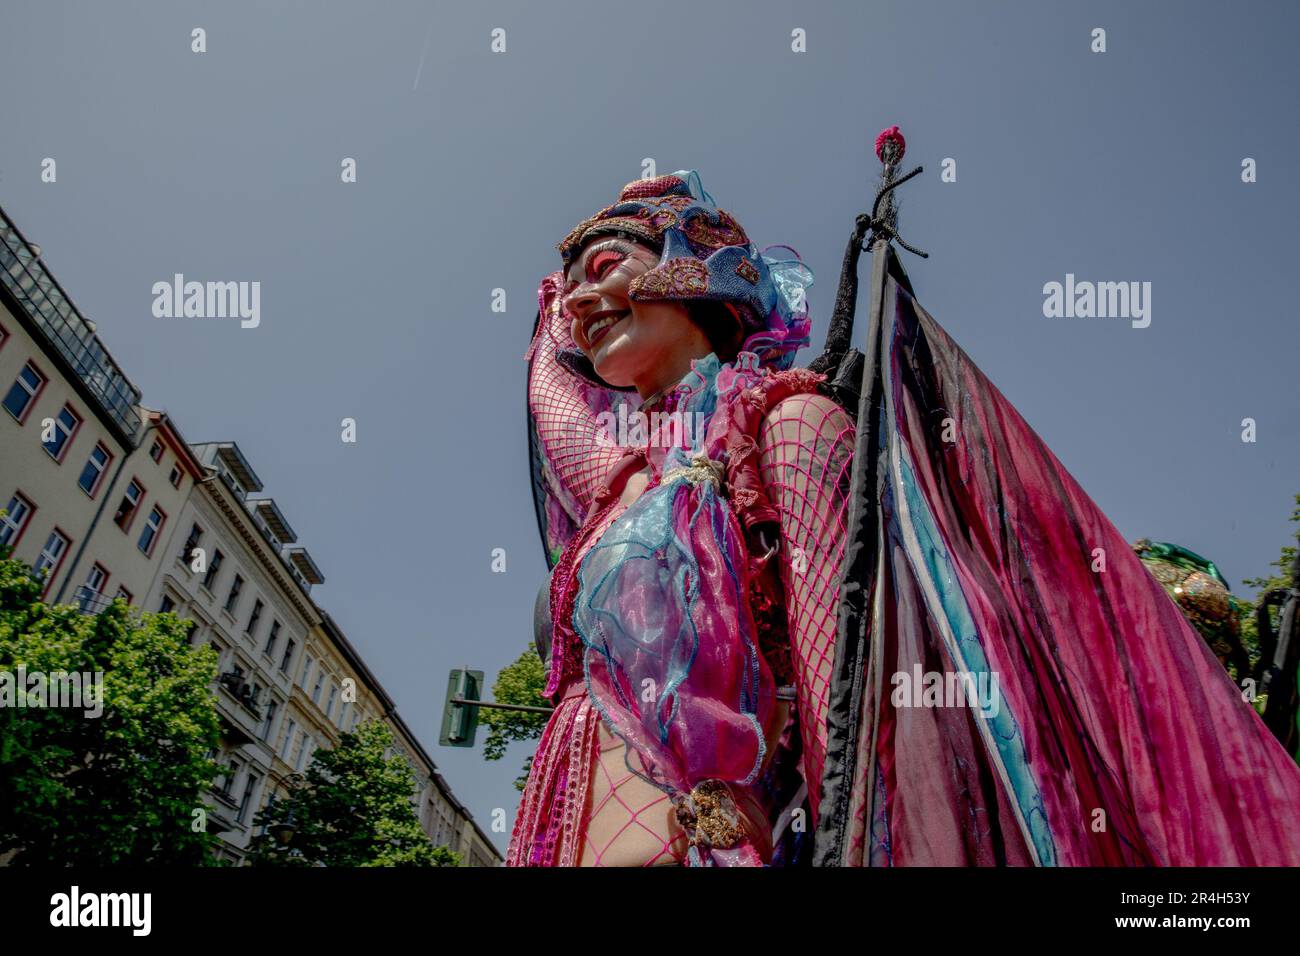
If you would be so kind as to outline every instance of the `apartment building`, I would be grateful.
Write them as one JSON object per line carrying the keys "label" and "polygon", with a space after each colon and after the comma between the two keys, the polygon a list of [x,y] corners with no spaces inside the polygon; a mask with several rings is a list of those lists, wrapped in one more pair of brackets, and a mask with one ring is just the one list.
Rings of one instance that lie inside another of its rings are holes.
{"label": "apartment building", "polygon": [[214,691],[221,720],[221,742],[213,757],[224,769],[208,795],[209,826],[222,840],[218,855],[237,863],[243,859],[254,833],[253,819],[269,794],[275,741],[294,691],[293,678],[309,631],[320,617],[309,590],[324,580],[273,498],[251,496],[264,490],[261,481],[235,442],[193,444],[192,451],[204,473],[178,515],[166,544],[166,556],[148,593],[146,609],[172,612],[192,622],[191,643],[212,646],[218,654],[218,676]]}
{"label": "apartment building", "polygon": [[170,611],[191,622],[190,641],[214,646],[220,659],[213,690],[221,723],[221,743],[211,755],[225,771],[207,794],[208,826],[220,836],[219,855],[235,863],[243,859],[254,832],[252,819],[293,773],[303,771],[316,748],[335,746],[340,733],[371,717],[387,721],[419,784],[413,799],[423,826],[436,844],[452,846],[472,865],[496,865],[502,858],[446,783],[356,650],[311,595],[325,577],[235,441],[189,444],[169,414],[143,406],[141,394],[108,352],[90,321],[46,267],[41,254],[0,208],[0,510],[0,543],[44,575],[45,601],[77,604],[85,614],[97,613],[118,597],[147,612]]}
{"label": "apartment building", "polygon": [[497,866],[502,856],[438,772],[437,767],[397,711],[394,703],[331,615],[322,611],[320,620],[309,632],[296,683],[278,738],[273,773],[279,796],[286,795],[288,776],[305,770],[316,748],[335,746],[342,732],[351,732],[359,723],[381,718],[393,732],[394,749],[410,765],[415,782],[414,809],[423,829],[435,845],[446,846],[459,853],[468,866]]}
{"label": "apartment building", "polygon": [[43,264],[39,247],[27,241],[0,210],[0,432],[0,542],[45,576],[44,595],[51,602],[84,602],[88,611],[98,611],[116,596],[135,604],[154,578],[159,543],[199,474],[197,465],[165,415],[140,406],[141,393],[106,351],[94,328]]}

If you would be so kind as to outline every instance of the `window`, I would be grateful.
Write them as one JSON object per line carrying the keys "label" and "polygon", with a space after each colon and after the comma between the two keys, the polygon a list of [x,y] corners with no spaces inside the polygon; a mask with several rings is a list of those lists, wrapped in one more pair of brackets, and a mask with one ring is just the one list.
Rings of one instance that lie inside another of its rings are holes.
{"label": "window", "polygon": [[199,546],[203,533],[202,528],[195,522],[192,526],[179,557],[182,562],[188,564],[192,561],[194,550]]}
{"label": "window", "polygon": [[29,500],[16,492],[8,502],[4,514],[0,516],[0,545],[16,546],[35,508]]}
{"label": "window", "polygon": [[246,628],[246,633],[250,636],[255,636],[256,632],[264,606],[263,602],[259,599],[256,599]]}
{"label": "window", "polygon": [[65,406],[53,421],[53,432],[48,442],[43,441],[42,445],[50,456],[57,462],[61,462],[71,442],[72,437],[81,423],[81,419],[69,406]]}
{"label": "window", "polygon": [[278,701],[271,701],[268,705],[265,717],[260,729],[259,734],[260,739],[266,741],[269,737],[275,714],[278,708]]}
{"label": "window", "polygon": [[242,763],[237,759],[232,757],[230,761],[225,775],[222,782],[221,792],[226,796],[229,797],[236,779],[242,767]]}
{"label": "window", "polygon": [[312,703],[319,705],[320,701],[320,696],[325,678],[325,672],[323,667],[318,669],[318,675],[311,694]]}
{"label": "window", "polygon": [[223,479],[238,499],[242,501],[246,499],[246,493],[233,474],[223,465],[220,473]]}
{"label": "window", "polygon": [[263,652],[266,656],[271,657],[273,654],[275,646],[278,640],[278,636],[281,628],[281,623],[277,620],[273,620],[269,633],[268,639]]}
{"label": "window", "polygon": [[79,477],[78,484],[81,489],[93,499],[96,495],[102,478],[112,457],[106,448],[102,443],[98,443],[92,451]]}
{"label": "window", "polygon": [[281,759],[287,762],[291,752],[296,728],[296,721],[291,718],[287,723],[283,746],[280,753]]}
{"label": "window", "polygon": [[105,589],[110,574],[99,564],[94,564],[90,572],[87,577],[85,584],[86,589],[97,594],[102,594]]}
{"label": "window", "polygon": [[352,701],[345,701],[340,711],[338,726],[342,729],[346,727],[352,707]]}
{"label": "window", "polygon": [[46,382],[45,378],[30,361],[20,372],[3,401],[3,406],[21,425],[24,421],[27,415]]}
{"label": "window", "polygon": [[139,482],[133,479],[128,486],[114,516],[114,523],[125,532],[129,529],[130,525],[144,495],[144,488]]}
{"label": "window", "polygon": [[300,683],[304,690],[308,685],[313,666],[313,659],[307,655],[301,678]]}
{"label": "window", "polygon": [[162,442],[156,439],[152,444],[149,453],[149,457],[156,463],[160,462],[164,450]]}
{"label": "window", "polygon": [[133,602],[133,594],[123,586],[119,586],[114,597],[115,600],[119,599],[122,600],[129,605]]}
{"label": "window", "polygon": [[175,607],[175,603],[170,595],[164,595],[160,603],[159,613],[168,613],[173,611]]}
{"label": "window", "polygon": [[34,570],[38,577],[46,575],[46,590],[55,576],[69,544],[69,540],[57,527],[50,534],[34,565]]}
{"label": "window", "polygon": [[327,719],[333,719],[333,711],[336,701],[338,688],[335,684],[331,683],[327,698],[326,713]]}
{"label": "window", "polygon": [[280,666],[280,670],[284,673],[288,674],[296,644],[294,640],[290,639],[287,644]]}
{"label": "window", "polygon": [[233,615],[238,602],[238,600],[244,581],[241,575],[236,574],[233,581],[226,600],[223,606],[226,611]]}
{"label": "window", "polygon": [[224,557],[221,550],[215,550],[202,583],[203,587],[211,593],[220,567]]}
{"label": "window", "polygon": [[151,556],[154,547],[160,535],[166,516],[156,505],[151,510],[138,542],[138,549],[147,556]]}
{"label": "window", "polygon": [[297,758],[295,762],[295,771],[300,773],[309,755],[309,747],[312,742],[308,733],[303,731],[301,743]]}
{"label": "window", "polygon": [[349,725],[346,732],[352,733],[358,722],[358,717],[359,715],[357,710],[352,710],[349,717]]}
{"label": "window", "polygon": [[183,473],[179,465],[174,465],[169,476],[169,483],[175,488],[180,488],[183,478]]}

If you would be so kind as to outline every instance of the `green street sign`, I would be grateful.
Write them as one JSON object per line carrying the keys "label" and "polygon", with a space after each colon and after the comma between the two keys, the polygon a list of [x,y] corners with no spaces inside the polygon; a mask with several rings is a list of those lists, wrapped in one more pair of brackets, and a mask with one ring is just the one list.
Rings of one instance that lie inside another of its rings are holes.
{"label": "green street sign", "polygon": [[441,732],[439,742],[441,746],[464,747],[473,747],[479,716],[479,707],[472,704],[455,703],[458,698],[467,701],[479,701],[484,683],[484,672],[464,669],[455,669],[450,672],[445,699]]}

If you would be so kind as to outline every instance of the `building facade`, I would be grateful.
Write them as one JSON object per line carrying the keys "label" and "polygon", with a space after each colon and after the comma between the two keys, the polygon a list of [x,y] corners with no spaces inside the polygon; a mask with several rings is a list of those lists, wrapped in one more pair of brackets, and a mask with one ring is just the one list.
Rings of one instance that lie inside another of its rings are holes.
{"label": "building facade", "polygon": [[86,600],[90,611],[119,595],[132,603],[142,597],[154,575],[159,540],[193,482],[197,468],[162,416],[155,417],[140,406],[140,392],[114,362],[89,323],[41,261],[39,247],[27,241],[0,210],[0,462],[0,541],[45,577],[44,597],[51,602]]}
{"label": "building facade", "polygon": [[336,746],[341,733],[353,731],[359,723],[381,719],[393,733],[395,750],[410,766],[416,787],[411,800],[420,824],[434,845],[447,847],[460,854],[467,866],[497,866],[502,862],[501,855],[438,772],[437,767],[397,711],[394,704],[337,623],[323,611],[320,620],[309,632],[296,683],[279,736],[273,773],[278,798],[287,795],[289,776],[305,771],[316,748]]}
{"label": "building facade", "polygon": [[146,612],[171,612],[190,622],[190,642],[214,646],[220,661],[213,690],[221,723],[221,742],[211,756],[224,770],[207,795],[208,825],[220,838],[219,856],[242,862],[254,833],[253,819],[293,774],[306,768],[316,747],[330,747],[362,720],[382,719],[393,729],[398,748],[416,773],[416,812],[433,842],[459,851],[469,865],[498,865],[502,857],[455,797],[378,682],[335,623],[314,602],[310,591],[325,578],[273,499],[262,495],[262,482],[234,441],[189,444],[170,415],[141,405],[141,392],[117,365],[87,318],[43,263],[41,252],[0,209],[0,522],[0,543],[44,576],[44,599],[96,614],[117,597]]}
{"label": "building facade", "polygon": [[181,510],[168,540],[166,556],[149,591],[146,609],[173,613],[192,622],[191,644],[212,646],[218,654],[218,675],[214,690],[221,726],[221,742],[211,757],[224,769],[207,796],[209,829],[216,831],[222,843],[217,855],[236,863],[243,859],[253,835],[255,814],[270,794],[276,739],[294,691],[294,677],[309,631],[320,618],[309,589],[324,578],[304,576],[285,553],[297,538],[273,499],[249,497],[262,490],[262,483],[235,442],[195,444],[192,451],[205,472]]}

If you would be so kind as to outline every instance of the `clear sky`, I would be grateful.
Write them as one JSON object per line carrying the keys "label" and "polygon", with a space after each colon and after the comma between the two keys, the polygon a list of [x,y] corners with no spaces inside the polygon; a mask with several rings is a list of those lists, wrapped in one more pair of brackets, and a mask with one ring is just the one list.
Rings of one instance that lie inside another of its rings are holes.
{"label": "clear sky", "polygon": [[[530,501],[523,416],[524,362],[539,278],[558,266],[554,243],[654,161],[660,173],[689,167],[758,244],[790,243],[816,271],[814,342],[824,334],[845,239],[879,169],[869,146],[879,128],[898,123],[925,175],[903,188],[902,233],[932,258],[903,256],[921,301],[1015,404],[1126,537],[1176,541],[1220,563],[1235,589],[1277,557],[1300,480],[1299,338],[1293,291],[1300,199],[1296,4],[956,2],[440,2],[44,2],[0,7],[0,199],[154,407],[171,411],[189,441],[236,440],[328,578],[317,591],[485,830],[496,806],[515,813],[514,778],[531,747],[516,745],[501,763],[436,745],[447,670],[463,664],[494,674],[529,645],[532,602],[546,571]],[[151,286],[178,273],[192,279],[261,282],[261,324],[153,318]],[[1151,320],[1045,318],[1043,285],[1076,280],[1151,282]],[[358,443],[340,442],[342,418],[357,419]],[[507,573],[491,573],[491,549],[506,548]],[[190,52],[193,28],[207,30],[207,53]],[[40,182],[43,158],[57,160],[57,183]],[[357,183],[340,182],[343,158],[357,160]],[[1244,157],[1256,159],[1258,182],[1240,181]],[[1106,29],[1106,53],[1090,52],[1094,27]],[[506,52],[491,53],[491,30],[505,29]],[[507,312],[490,311],[495,288],[507,290]],[[940,181],[943,159],[956,159],[956,182]],[[806,53],[791,52],[792,30],[806,30]],[[1257,442],[1240,440],[1245,417],[1257,421]]]}

